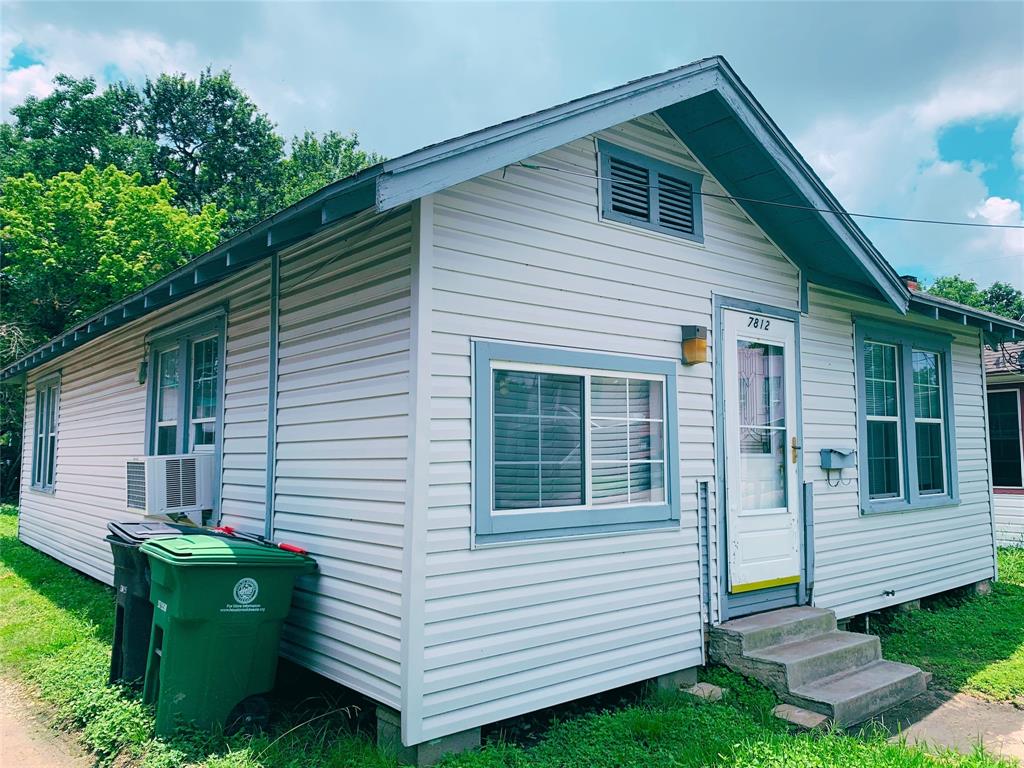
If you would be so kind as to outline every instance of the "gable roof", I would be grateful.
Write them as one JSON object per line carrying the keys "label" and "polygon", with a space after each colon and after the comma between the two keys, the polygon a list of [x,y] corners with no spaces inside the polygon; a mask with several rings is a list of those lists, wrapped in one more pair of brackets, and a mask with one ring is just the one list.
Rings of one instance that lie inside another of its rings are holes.
{"label": "gable roof", "polygon": [[140,291],[107,308],[0,371],[1,383],[118,327],[187,297],[330,225],[370,208],[383,212],[582,137],[650,113],[657,113],[733,196],[804,207],[788,208],[742,201],[736,203],[797,263],[811,281],[831,284],[885,301],[903,314],[910,309],[914,299],[895,272],[782,133],[723,58],[715,56],[408,153],[373,166],[330,185],[239,234]]}

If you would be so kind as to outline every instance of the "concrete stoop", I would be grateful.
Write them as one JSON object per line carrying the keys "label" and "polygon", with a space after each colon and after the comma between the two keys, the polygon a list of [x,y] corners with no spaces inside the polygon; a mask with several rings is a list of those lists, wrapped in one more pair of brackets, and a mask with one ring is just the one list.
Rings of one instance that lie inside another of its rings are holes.
{"label": "concrete stoop", "polygon": [[830,611],[808,607],[792,607],[729,621],[711,629],[709,653],[712,662],[722,664],[769,687],[785,702],[825,715],[840,727],[855,725],[926,691],[926,675],[914,666],[883,660],[878,637],[837,630],[835,615]]}

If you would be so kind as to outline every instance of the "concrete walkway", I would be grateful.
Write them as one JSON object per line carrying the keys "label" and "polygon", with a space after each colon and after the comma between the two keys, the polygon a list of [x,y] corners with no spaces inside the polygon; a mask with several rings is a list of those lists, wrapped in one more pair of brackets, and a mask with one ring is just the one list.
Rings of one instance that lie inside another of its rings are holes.
{"label": "concrete walkway", "polygon": [[46,724],[41,706],[18,684],[0,678],[0,766],[23,768],[88,768],[95,763],[74,742],[71,738],[50,728]]}
{"label": "concrete walkway", "polygon": [[1024,710],[1009,702],[990,702],[960,693],[931,690],[887,712],[865,725],[858,726],[855,731],[877,726],[890,734],[892,742],[903,738],[909,743],[932,749],[945,747],[969,754],[977,744],[981,742],[991,754],[1024,761]]}

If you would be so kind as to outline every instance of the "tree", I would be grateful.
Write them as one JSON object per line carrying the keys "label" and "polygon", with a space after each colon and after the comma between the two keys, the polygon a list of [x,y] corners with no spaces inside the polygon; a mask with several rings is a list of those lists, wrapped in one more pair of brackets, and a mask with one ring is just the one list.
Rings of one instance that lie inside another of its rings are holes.
{"label": "tree", "polygon": [[193,214],[174,205],[174,192],[166,180],[147,186],[138,174],[128,174],[110,165],[102,171],[88,164],[81,172],[64,172],[42,182],[32,174],[6,179],[0,197],[0,242],[5,256],[0,271],[0,290],[3,294],[0,321],[6,329],[0,336],[8,338],[22,337],[19,346],[33,346],[127,295],[138,290],[216,244],[226,214],[210,204]]}
{"label": "tree", "polygon": [[333,182],[353,174],[364,168],[382,161],[384,157],[360,149],[357,133],[347,136],[331,130],[319,138],[314,132],[306,131],[302,137],[293,137],[290,148],[290,156],[284,161],[282,184],[283,195],[282,204],[289,205]]}
{"label": "tree", "polygon": [[112,164],[129,173],[138,173],[147,185],[165,178],[177,192],[176,202],[195,214],[211,202],[227,213],[223,235],[229,237],[321,187],[382,159],[359,148],[358,138],[331,131],[321,137],[311,131],[293,139],[290,155],[272,121],[234,82],[228,70],[215,74],[207,67],[196,80],[181,74],[165,74],[147,81],[141,91],[130,84],[114,84],[99,92],[94,79],[58,75],[54,92],[45,98],[31,97],[11,110],[13,122],[0,124],[0,179],[31,173],[43,180],[64,171],[80,172],[88,163],[100,168]]}
{"label": "tree", "polygon": [[1016,320],[1024,317],[1024,292],[1004,282],[996,282],[987,288],[981,290],[975,281],[957,275],[938,278],[933,284],[926,289],[928,293]]}
{"label": "tree", "polygon": [[104,167],[113,164],[130,173],[139,172],[145,180],[155,180],[153,163],[157,145],[141,135],[142,98],[132,85],[114,84],[98,94],[95,80],[91,78],[78,79],[62,74],[55,77],[55,90],[45,98],[30,97],[10,110],[14,122],[0,124],[0,178],[33,173],[39,178],[48,178],[62,171],[80,171],[88,164]]}
{"label": "tree", "polygon": [[156,167],[159,177],[168,179],[178,194],[178,201],[194,214],[210,202],[228,212],[227,233],[234,233],[270,215],[279,205],[284,143],[270,120],[233,81],[228,71],[214,75],[208,67],[195,81],[181,74],[160,76],[145,83],[142,117],[144,135],[157,145]]}
{"label": "tree", "polygon": [[986,290],[985,308],[989,311],[1016,320],[1024,320],[1024,293],[1006,282],[996,282]]}

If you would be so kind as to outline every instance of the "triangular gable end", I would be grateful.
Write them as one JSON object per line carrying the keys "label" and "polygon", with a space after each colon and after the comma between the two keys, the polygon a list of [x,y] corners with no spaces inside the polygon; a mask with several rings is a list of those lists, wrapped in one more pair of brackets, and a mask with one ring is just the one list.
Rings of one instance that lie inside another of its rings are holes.
{"label": "triangular gable end", "polygon": [[376,209],[384,211],[645,114],[657,113],[733,196],[801,207],[793,208],[739,201],[739,205],[801,268],[811,281],[835,286],[881,299],[906,313],[910,295],[895,272],[848,215],[804,209],[844,210],[741,82],[723,58],[714,57],[432,146],[384,163],[377,184]]}

